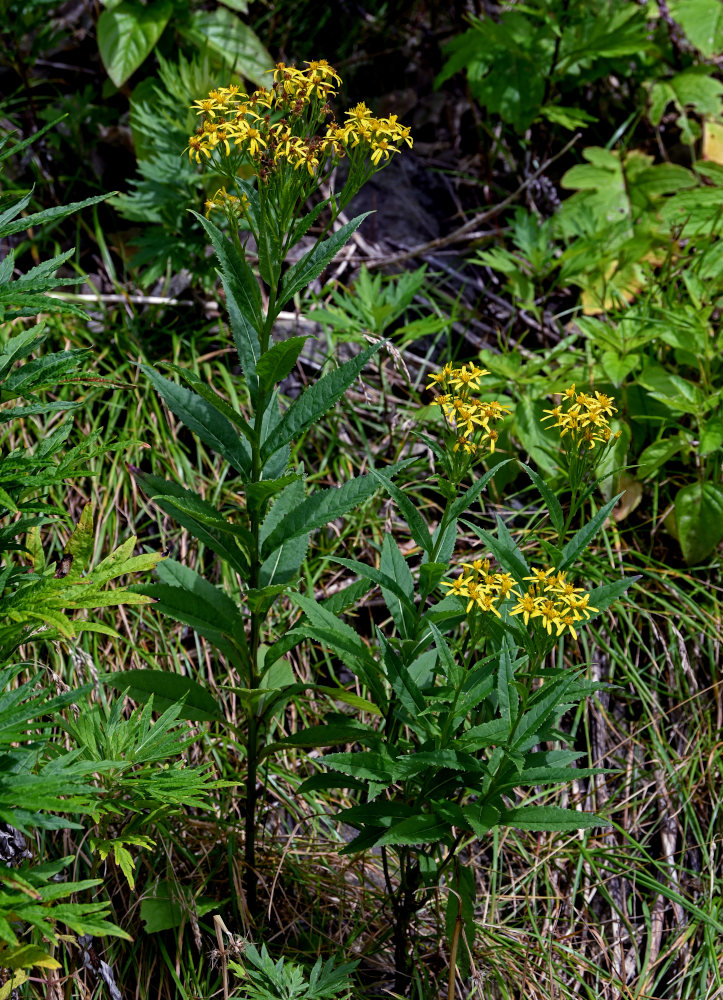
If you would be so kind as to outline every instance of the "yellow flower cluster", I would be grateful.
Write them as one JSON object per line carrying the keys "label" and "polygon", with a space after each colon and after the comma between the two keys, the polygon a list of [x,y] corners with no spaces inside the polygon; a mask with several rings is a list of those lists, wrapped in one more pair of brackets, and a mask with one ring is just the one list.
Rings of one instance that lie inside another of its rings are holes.
{"label": "yellow flower cluster", "polygon": [[[251,163],[261,179],[265,180],[280,167],[287,165],[294,170],[304,170],[314,178],[324,166],[331,166],[341,158],[357,150],[378,169],[405,143],[412,147],[410,128],[397,123],[397,117],[375,118],[363,103],[346,112],[346,122],[340,126],[335,120],[328,100],[335,95],[334,84],[341,84],[341,78],[327,60],[309,61],[303,70],[279,62],[273,71],[273,85],[247,94],[234,85],[213,90],[208,97],[194,102],[193,107],[201,118],[195,134],[189,138],[187,149],[190,159],[199,162],[217,152],[229,157],[236,153]],[[316,134],[320,125],[324,128],[323,134]]]}
{"label": "yellow flower cluster", "polygon": [[462,563],[463,573],[453,581],[445,581],[441,585],[449,588],[449,593],[467,599],[467,614],[475,607],[490,612],[501,619],[500,607],[510,597],[518,601],[509,611],[510,615],[522,614],[525,626],[537,619],[550,636],[554,626],[557,638],[567,630],[577,640],[576,624],[590,619],[590,613],[599,610],[589,605],[589,595],[568,581],[565,572],[555,572],[551,569],[532,569],[530,576],[523,579],[530,584],[525,594],[521,594],[509,573],[491,571],[490,561],[477,559],[470,563]]}
{"label": "yellow flower cluster", "polygon": [[432,405],[440,405],[446,421],[458,438],[454,446],[455,451],[463,450],[472,455],[489,448],[490,453],[494,453],[499,432],[490,426],[490,421],[496,421],[511,412],[509,407],[496,401],[486,402],[472,397],[472,393],[481,391],[480,379],[490,373],[471,362],[456,369],[449,362],[440,372],[430,375],[430,387],[437,384],[444,390],[443,394],[435,398]]}
{"label": "yellow flower cluster", "polygon": [[592,395],[576,391],[574,382],[562,395],[561,403],[550,410],[543,411],[546,415],[541,420],[554,420],[553,426],[559,428],[561,438],[569,434],[574,447],[584,446],[590,449],[595,447],[596,442],[607,443],[613,438],[620,437],[620,431],[613,435],[609,425],[609,418],[617,411],[613,404],[613,399],[602,393],[596,392]]}
{"label": "yellow flower cluster", "polygon": [[531,620],[538,619],[549,635],[555,627],[558,638],[567,629],[573,637],[577,640],[576,623],[589,620],[591,611],[597,613],[598,609],[589,605],[589,594],[567,581],[565,572],[555,572],[551,569],[533,569],[530,576],[523,579],[532,584],[524,595],[516,595],[518,599],[517,605],[510,611],[511,615],[522,614],[525,625]]}

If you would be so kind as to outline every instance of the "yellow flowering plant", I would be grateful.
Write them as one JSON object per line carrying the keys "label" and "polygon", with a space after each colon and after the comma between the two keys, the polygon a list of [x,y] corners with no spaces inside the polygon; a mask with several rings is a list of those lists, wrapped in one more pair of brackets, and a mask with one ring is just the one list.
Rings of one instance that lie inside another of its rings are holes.
{"label": "yellow flowering plant", "polygon": [[[226,592],[174,559],[167,559],[157,573],[161,581],[140,589],[156,599],[158,610],[190,626],[214,646],[240,681],[228,694],[241,702],[243,719],[234,728],[246,755],[244,814],[244,907],[253,919],[259,916],[256,842],[260,795],[260,763],[268,751],[268,738],[290,699],[303,694],[284,655],[291,647],[279,625],[278,597],[295,584],[313,531],[352,510],[379,489],[374,475],[361,475],[336,488],[307,493],[302,467],[291,464],[291,444],[336,404],[382,344],[378,342],[322,376],[288,407],[281,404],[278,386],[298,362],[306,337],[274,338],[274,327],[281,309],[323,272],[365,217],[360,215],[336,229],[337,218],[361,186],[412,142],[410,130],[394,117],[378,118],[363,104],[358,104],[337,121],[331,106],[340,75],[323,59],[298,68],[278,63],[267,85],[248,94],[230,82],[193,102],[199,123],[184,152],[207,173],[211,181],[204,214],[195,213],[214,248],[233,337],[248,398],[245,407],[230,402],[192,372],[173,366],[182,385],[149,368],[143,369],[172,413],[228,464],[238,478],[243,501],[218,508],[194,490],[135,468],[134,475],[156,504],[222,560],[237,586]],[[157,683],[186,697],[186,713],[198,719],[224,719],[227,712],[206,689],[184,677]],[[334,171],[343,157],[349,162],[341,190],[333,190]],[[304,238],[308,247],[289,264],[290,252]],[[393,478],[405,463],[386,469]],[[156,682],[146,677],[150,692]]]}
{"label": "yellow flowering plant", "polygon": [[559,430],[561,449],[559,458],[570,490],[570,502],[566,519],[561,534],[566,532],[578,512],[597,484],[593,474],[611,447],[622,436],[620,431],[613,432],[609,421],[617,411],[613,399],[606,394],[596,391],[589,393],[578,390],[574,383],[558,395],[556,404],[552,408],[543,411],[542,423]]}
{"label": "yellow flowering plant", "polygon": [[[611,510],[614,499],[569,539],[559,536],[552,567],[531,567],[520,544],[500,517],[494,532],[480,526],[477,504],[491,478],[513,460],[506,458],[477,475],[480,461],[489,464],[495,451],[497,426],[509,413],[508,405],[483,399],[485,370],[471,363],[446,366],[429,378],[445,422],[445,446],[426,439],[440,464],[432,483],[445,502],[436,525],[430,525],[408,493],[377,471],[417,549],[411,558],[390,534],[384,536],[377,567],[346,558],[335,560],[381,590],[389,612],[389,627],[378,627],[371,646],[309,595],[293,597],[305,615],[293,632],[316,640],[337,655],[355,674],[380,723],[336,722],[286,740],[296,746],[350,745],[351,749],[326,754],[320,761],[326,770],[307,779],[301,790],[343,788],[355,790],[359,804],[341,810],[339,818],[359,832],[343,853],[380,849],[392,914],[396,971],[395,994],[423,999],[430,995],[416,953],[415,916],[442,888],[446,895],[451,964],[449,994],[453,994],[455,974],[470,972],[474,931],[474,876],[463,860],[465,846],[500,826],[562,831],[601,825],[601,819],[576,809],[544,804],[539,790],[569,780],[578,752],[556,747],[566,737],[559,725],[562,715],[596,688],[562,659],[565,643],[576,643],[579,631],[623,593],[630,581],[617,581],[588,592],[575,582],[574,569]],[[489,554],[463,558],[458,576],[449,574],[462,524],[477,535]],[[559,532],[565,529],[560,503],[535,470],[522,466],[532,478]],[[582,766],[573,772],[580,779],[598,772]]]}

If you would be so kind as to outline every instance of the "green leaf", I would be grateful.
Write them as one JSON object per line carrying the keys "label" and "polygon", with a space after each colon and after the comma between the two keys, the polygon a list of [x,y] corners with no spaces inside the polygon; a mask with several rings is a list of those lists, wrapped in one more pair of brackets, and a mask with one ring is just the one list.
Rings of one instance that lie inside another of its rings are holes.
{"label": "green leaf", "polygon": [[396,503],[404,517],[413,539],[420,546],[430,559],[432,559],[434,546],[429,530],[422,516],[407,495],[386,476],[377,470],[371,469],[371,474],[382,484],[389,495]]}
{"label": "green leaf", "polygon": [[377,490],[377,483],[370,475],[353,478],[341,486],[316,491],[304,500],[303,489],[291,508],[284,512],[284,518],[275,518],[275,526],[271,532],[264,531],[262,554],[265,558],[282,544],[327,524],[357,507]]}
{"label": "green leaf", "polygon": [[516,725],[519,708],[519,697],[515,683],[515,665],[511,653],[511,643],[509,637],[505,634],[500,652],[497,679],[497,691],[500,716],[508,729],[512,729]]}
{"label": "green leaf", "polygon": [[106,72],[116,87],[120,88],[144,61],[155,46],[170,18],[173,8],[171,0],[154,0],[146,6],[134,0],[125,0],[112,10],[104,10],[99,16],[97,26],[98,47]]}
{"label": "green leaf", "polygon": [[501,518],[497,515],[497,532],[496,536],[479,527],[471,522],[464,521],[486,545],[489,550],[499,563],[502,570],[510,573],[519,581],[531,574],[523,554],[513,539]]}
{"label": "green leaf", "polygon": [[649,391],[650,395],[672,409],[695,415],[699,414],[704,406],[705,397],[699,386],[670,372],[658,365],[649,365],[638,377],[639,384]]}
{"label": "green leaf", "polygon": [[[598,613],[602,613],[624,594],[640,577],[638,576],[633,576],[627,578],[614,581],[597,588],[591,591],[589,597],[589,602],[590,606],[598,609]],[[596,617],[596,613],[591,612],[590,619]]]}
{"label": "green leaf", "polygon": [[202,50],[207,47],[218,56],[238,74],[260,86],[269,85],[268,71],[273,69],[273,60],[254,31],[229,10],[220,7],[212,11],[197,11],[193,13],[188,29],[179,24],[179,30],[193,40],[196,45]]}
{"label": "green leaf", "polygon": [[410,637],[410,632],[415,615],[414,604],[414,596],[415,586],[413,577],[405,558],[391,534],[385,534],[383,539],[380,566],[381,573],[392,579],[401,594],[382,586],[382,592],[385,602],[391,613],[400,635],[404,638]]}
{"label": "green leaf", "polygon": [[[608,822],[592,814],[581,812],[576,810],[552,806],[522,806],[502,811],[499,820],[499,824],[534,831],[571,831],[608,826]],[[571,771],[571,777],[576,773]]]}
{"label": "green leaf", "polygon": [[163,710],[179,702],[185,697],[184,706],[178,717],[196,721],[221,721],[225,717],[215,698],[203,687],[191,678],[164,670],[136,669],[132,670],[112,672],[101,676],[100,681],[122,691],[128,690],[130,697],[144,704],[153,696],[155,708]]}
{"label": "green leaf", "polygon": [[559,500],[541,476],[526,464],[521,462],[522,466],[528,474],[537,488],[547,507],[552,525],[558,533],[558,537],[562,534],[564,527],[564,515]]}
{"label": "green leaf", "polygon": [[263,322],[261,293],[256,279],[243,254],[222,231],[202,215],[192,212],[209,235],[220,265],[222,280],[234,341],[251,396],[255,401],[258,388],[256,365],[260,357],[259,331]]}
{"label": "green leaf", "polygon": [[583,526],[563,548],[562,560],[556,568],[559,571],[569,569],[588,546],[602,526],[623,494],[621,493],[614,497],[599,510],[588,523]]}
{"label": "green leaf", "polygon": [[322,725],[308,726],[296,733],[284,738],[280,743],[273,745],[277,748],[289,746],[312,748],[359,743],[363,745],[376,746],[381,742],[381,736],[375,730],[352,721],[346,723],[333,723]]}
{"label": "green leaf", "polygon": [[684,442],[678,434],[673,437],[660,439],[644,449],[640,456],[639,461],[637,475],[640,480],[644,480],[655,474],[671,457],[679,452]]}
{"label": "green leaf", "polygon": [[679,490],[675,498],[675,517],[680,543],[687,565],[695,565],[709,556],[723,539],[723,485],[707,482],[709,483],[694,483]]}
{"label": "green leaf", "polygon": [[229,462],[244,479],[251,479],[250,451],[245,441],[241,440],[237,431],[229,420],[213,404],[196,393],[165,378],[148,366],[142,365],[142,369],[169,408],[192,432]]}
{"label": "green leaf", "polygon": [[492,478],[506,465],[512,460],[508,459],[499,463],[482,475],[461,497],[454,501],[449,510],[448,517],[451,520],[455,519],[461,514],[469,510],[471,506]]}
{"label": "green leaf", "polygon": [[263,443],[260,460],[264,463],[277,451],[288,444],[326,412],[342,397],[346,390],[354,381],[371,357],[383,346],[378,342],[332,372],[317,380],[295,400]]}
{"label": "green leaf", "polygon": [[317,244],[287,271],[283,281],[279,297],[278,308],[282,308],[295,294],[308,286],[331,262],[353,233],[371,212],[367,212],[349,221],[322,243]]}
{"label": "green leaf", "polygon": [[672,18],[679,23],[691,43],[707,58],[719,56],[723,50],[723,5],[717,0],[671,0],[670,11]]}
{"label": "green leaf", "polygon": [[259,382],[259,399],[264,399],[271,389],[292,371],[308,337],[304,336],[296,336],[276,343],[258,360],[256,367],[256,371]]}
{"label": "green leaf", "polygon": [[450,834],[450,824],[434,815],[424,814],[419,816],[410,817],[392,825],[389,830],[376,840],[375,846],[392,845],[409,845],[435,843],[443,839]]}

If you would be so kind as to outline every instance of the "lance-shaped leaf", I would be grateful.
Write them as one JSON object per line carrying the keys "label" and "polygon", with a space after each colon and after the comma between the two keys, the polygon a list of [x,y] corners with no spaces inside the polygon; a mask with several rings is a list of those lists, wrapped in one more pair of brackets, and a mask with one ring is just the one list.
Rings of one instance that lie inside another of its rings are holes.
{"label": "lance-shaped leaf", "polygon": [[236,604],[228,595],[208,581],[193,569],[173,559],[166,559],[158,565],[156,572],[161,582],[134,586],[132,590],[149,595],[155,599],[157,609],[193,628],[218,646],[217,639],[230,636],[242,646],[246,643],[245,620]]}
{"label": "lance-shaped leaf", "polygon": [[242,414],[237,411],[221,396],[209,386],[194,372],[173,364],[168,363],[164,366],[173,371],[195,391],[201,397],[224,416],[239,430],[251,445],[256,441],[256,432]]}
{"label": "lance-shaped leaf", "polygon": [[332,372],[317,380],[295,400],[283,416],[278,424],[263,442],[260,461],[264,462],[279,449],[288,444],[326,412],[341,398],[348,387],[352,384],[368,361],[379,349],[382,345],[378,342]]}
{"label": "lance-shaped leaf", "polygon": [[304,336],[295,336],[274,344],[257,362],[256,369],[259,385],[259,399],[263,400],[273,387],[287,376],[293,369],[308,337]]}
{"label": "lance-shaped leaf", "polygon": [[[190,531],[192,535],[226,561],[241,575],[242,579],[247,580],[250,572],[247,553],[250,537],[242,527],[225,522],[214,507],[197,494],[177,484],[143,472],[133,466],[129,466],[132,475],[157,506]],[[227,530],[227,535],[219,536],[219,526]]]}
{"label": "lance-shaped leaf", "polygon": [[560,536],[564,528],[564,515],[559,501],[557,497],[542,477],[534,470],[524,463],[520,462],[521,465],[525,470],[538,490],[547,508],[551,523]]}
{"label": "lance-shaped leaf", "polygon": [[377,470],[372,469],[371,474],[377,478],[391,498],[395,501],[407,524],[413,539],[422,549],[429,559],[433,556],[433,542],[428,528],[421,515],[408,496],[385,475]]}
{"label": "lance-shaped leaf", "polygon": [[258,282],[243,255],[215,224],[196,212],[192,213],[203,226],[210,238],[220,265],[220,270],[233,337],[252,398],[255,401],[258,385],[255,365],[261,356],[258,332],[263,325],[262,301]]}
{"label": "lance-shaped leaf", "polygon": [[323,242],[316,245],[288,270],[284,278],[278,302],[279,309],[297,293],[308,286],[310,282],[317,278],[331,262],[353,233],[368,215],[373,213],[367,212],[353,219],[344,225]]}
{"label": "lance-shaped leaf", "polygon": [[210,402],[194,392],[166,379],[150,367],[143,365],[141,367],[169,408],[193,433],[229,462],[245,481],[251,478],[251,459],[249,445],[241,438],[231,422]]}
{"label": "lance-shaped leaf", "polygon": [[530,574],[528,565],[519,547],[514,541],[502,519],[498,515],[497,520],[497,531],[496,536],[472,523],[467,521],[463,521],[485,544],[489,550],[499,563],[502,569],[510,573],[519,581]]}
{"label": "lance-shaped leaf", "polygon": [[395,585],[402,593],[398,593],[382,584],[382,592],[385,602],[391,613],[398,631],[403,638],[409,638],[412,634],[416,612],[414,606],[414,598],[415,586],[413,577],[406,560],[399,547],[390,534],[385,534],[383,541],[380,562],[380,571],[394,581]]}
{"label": "lance-shaped leaf", "polygon": [[557,569],[566,570],[573,565],[600,529],[623,494],[621,493],[614,497],[599,510],[588,523],[583,526],[563,548],[562,560]]}
{"label": "lance-shaped leaf", "polygon": [[[327,524],[357,507],[376,492],[378,484],[373,476],[365,475],[352,479],[340,486],[316,491],[304,500],[302,491],[294,494],[294,502],[290,506],[286,502],[282,511],[274,514],[281,498],[276,501],[264,523],[262,556],[266,557],[282,544]],[[388,468],[387,473],[394,476],[411,461],[405,460]],[[283,513],[283,519],[278,513]]]}
{"label": "lance-shaped leaf", "polygon": [[374,657],[357,632],[335,615],[328,611],[311,598],[293,592],[289,597],[305,613],[305,618],[300,621],[288,635],[301,634],[320,642],[338,655],[342,661],[352,670],[369,689],[373,700],[380,707],[385,706],[387,700],[383,685],[380,679],[380,669]]}
{"label": "lance-shaped leaf", "polygon": [[553,806],[535,806],[531,805],[502,810],[499,819],[499,824],[516,828],[535,831],[570,831],[608,826],[610,825],[607,821],[595,815],[576,810]]}

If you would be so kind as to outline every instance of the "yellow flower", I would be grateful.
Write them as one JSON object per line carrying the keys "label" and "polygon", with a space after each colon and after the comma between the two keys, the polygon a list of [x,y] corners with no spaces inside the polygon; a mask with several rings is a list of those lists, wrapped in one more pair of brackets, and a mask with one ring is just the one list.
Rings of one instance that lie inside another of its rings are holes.
{"label": "yellow flower", "polygon": [[531,587],[526,594],[518,598],[518,603],[514,608],[510,610],[510,615],[522,614],[525,626],[527,626],[530,620],[539,616],[540,612],[537,606],[537,599]]}

